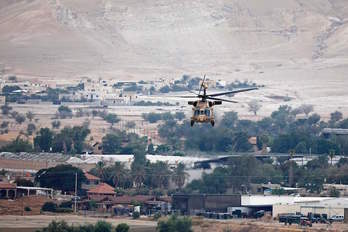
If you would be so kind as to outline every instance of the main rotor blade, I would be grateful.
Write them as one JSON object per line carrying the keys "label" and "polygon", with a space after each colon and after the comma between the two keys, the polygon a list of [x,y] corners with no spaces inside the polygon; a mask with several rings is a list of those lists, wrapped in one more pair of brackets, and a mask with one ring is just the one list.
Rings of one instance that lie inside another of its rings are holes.
{"label": "main rotor blade", "polygon": [[206,76],[205,74],[201,84],[199,91],[199,94],[197,95],[200,95],[202,88],[203,87]]}
{"label": "main rotor blade", "polygon": [[259,89],[256,87],[252,87],[254,88],[248,88],[236,90],[225,92],[213,94],[206,95],[209,97],[221,96],[222,95],[233,94],[243,92],[254,90]]}
{"label": "main rotor blade", "polygon": [[174,96],[170,96],[172,97],[185,98],[199,98],[199,96],[178,96],[172,95]]}
{"label": "main rotor blade", "polygon": [[228,102],[233,103],[239,103],[236,101],[230,100],[217,98],[211,97],[207,97],[207,99],[215,100]]}

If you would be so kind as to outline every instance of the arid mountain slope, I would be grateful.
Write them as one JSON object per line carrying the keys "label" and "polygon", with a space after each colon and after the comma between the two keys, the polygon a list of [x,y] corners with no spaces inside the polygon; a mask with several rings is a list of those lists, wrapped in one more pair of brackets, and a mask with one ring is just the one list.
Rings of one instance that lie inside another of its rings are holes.
{"label": "arid mountain slope", "polygon": [[307,101],[306,92],[312,90],[311,96],[325,97],[329,93],[338,91],[340,96],[342,91],[339,87],[348,83],[345,73],[348,69],[348,5],[345,0],[180,0],[87,0],[1,0],[0,5],[0,62],[12,72],[29,76],[40,76],[50,78],[68,78],[86,75],[94,77],[105,76],[122,79],[153,79],[161,76],[171,78],[184,74],[198,75],[205,73],[215,78],[234,79],[251,79],[284,91],[293,90],[292,96],[297,94],[300,101]]}

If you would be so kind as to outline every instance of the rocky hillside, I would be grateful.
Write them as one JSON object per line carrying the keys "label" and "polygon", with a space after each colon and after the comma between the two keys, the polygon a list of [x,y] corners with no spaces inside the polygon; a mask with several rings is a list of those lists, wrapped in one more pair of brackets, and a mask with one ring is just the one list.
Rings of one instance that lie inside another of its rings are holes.
{"label": "rocky hillside", "polygon": [[[124,79],[152,79],[161,76],[172,78],[187,74],[200,75],[204,73],[216,78],[233,79],[249,79],[257,81],[285,92],[289,89],[294,91],[286,93],[306,102],[308,95],[322,98],[334,93],[334,99],[346,93],[338,87],[348,84],[345,75],[348,68],[348,5],[345,0],[180,0],[176,1],[166,0],[18,0],[1,0],[0,5],[0,66],[11,72],[24,75],[54,78],[79,77],[85,75],[98,77],[103,76]],[[317,102],[317,98],[308,101]]]}

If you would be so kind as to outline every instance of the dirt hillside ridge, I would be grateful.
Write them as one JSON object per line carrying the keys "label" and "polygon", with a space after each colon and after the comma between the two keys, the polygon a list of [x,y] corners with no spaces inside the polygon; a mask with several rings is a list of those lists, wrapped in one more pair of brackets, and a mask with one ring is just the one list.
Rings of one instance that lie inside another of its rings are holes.
{"label": "dirt hillside ridge", "polygon": [[[177,1],[159,0],[146,0],[141,2],[133,0],[51,0],[24,0],[12,1],[6,0],[0,2],[0,62],[8,73],[14,73],[26,77],[35,77],[64,81],[83,76],[113,78],[123,80],[155,79],[160,77],[177,78],[184,74],[197,75],[207,74],[215,79],[236,80],[249,79],[268,86],[264,95],[277,94],[287,95],[297,98],[295,104],[307,103],[317,105],[320,111],[339,109],[348,113],[348,94],[344,86],[348,86],[347,72],[348,68],[348,6],[344,0],[233,0],[181,0]],[[256,93],[250,97],[259,97]]]}

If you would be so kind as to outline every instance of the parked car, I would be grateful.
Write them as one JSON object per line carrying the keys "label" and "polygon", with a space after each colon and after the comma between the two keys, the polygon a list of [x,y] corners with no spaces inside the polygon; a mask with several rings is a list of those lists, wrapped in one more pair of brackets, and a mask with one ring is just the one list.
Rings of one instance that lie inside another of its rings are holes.
{"label": "parked car", "polygon": [[331,222],[343,222],[344,220],[344,216],[341,216],[336,215],[332,216],[329,220]]}
{"label": "parked car", "polygon": [[279,218],[279,222],[286,224],[284,225],[290,224],[288,225],[295,224],[300,224],[301,219],[301,215],[290,214],[286,214],[284,215],[280,215]]}
{"label": "parked car", "polygon": [[301,217],[300,219],[300,223],[298,223],[302,226],[308,227],[306,226],[312,227],[312,223],[311,220],[310,220],[306,217]]}
{"label": "parked car", "polygon": [[264,216],[265,215],[265,211],[264,210],[260,210],[254,213],[254,215],[255,218],[260,218]]}

